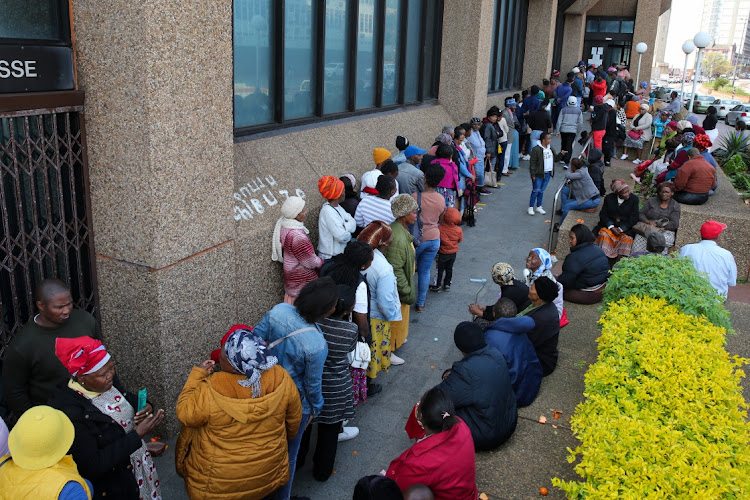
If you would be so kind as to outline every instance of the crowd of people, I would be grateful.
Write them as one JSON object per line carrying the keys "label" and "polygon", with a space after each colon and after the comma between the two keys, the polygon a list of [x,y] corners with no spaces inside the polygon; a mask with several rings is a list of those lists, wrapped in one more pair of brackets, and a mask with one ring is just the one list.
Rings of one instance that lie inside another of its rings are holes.
{"label": "crowd of people", "polygon": [[[528,215],[545,214],[542,197],[559,160],[566,167],[562,212],[600,208],[597,226],[574,225],[568,234],[571,252],[558,274],[553,273],[553,257],[543,248],[531,249],[518,276],[510,263],[496,262],[490,272],[500,291],[496,303],[467,305],[475,320],[456,325],[453,342],[462,356],[415,405],[404,427],[415,442],[380,473],[359,480],[353,498],[476,499],[475,450],[493,450],[508,440],[516,428],[519,408],[532,404],[544,379],[557,367],[559,334],[568,321],[563,299],[588,305],[600,301],[612,266],[622,257],[669,251],[679,227],[680,205],[698,199],[691,186],[708,184],[704,163],[709,166],[711,189],[716,189],[715,163],[710,164],[710,134],[691,120],[673,121],[680,109],[663,108],[652,121],[647,85],[634,89],[625,65],[602,70],[586,65],[573,69],[561,84],[556,70],[541,88],[534,86],[462,125],[445,126],[428,149],[397,136],[395,157],[387,148],[374,148],[372,167],[359,180],[352,174],[320,177],[317,188],[324,201],[318,216],[316,248],[306,223],[308,213],[306,199],[294,196],[285,200],[271,237],[271,260],[281,263],[284,296],[255,326],[234,324],[207,359],[191,369],[177,402],[176,415],[182,426],[175,451],[176,467],[191,498],[246,498],[290,500],[296,468],[311,454],[314,480],[325,481],[334,473],[338,442],[357,438],[360,429],[347,425],[359,406],[382,391],[377,376],[409,361],[395,354],[409,339],[410,315],[424,313],[430,293],[449,293],[465,227],[475,225],[479,197],[491,195],[499,177],[512,175],[522,160],[528,160],[531,189]],[[161,499],[159,479],[145,438],[165,417],[142,393],[129,392],[121,383],[93,316],[74,308],[70,291],[57,279],[45,279],[34,289],[37,312],[7,349],[3,372],[4,395],[15,420],[0,468],[0,496],[10,490],[62,499]],[[642,207],[624,179],[614,179],[607,194],[602,176],[623,130],[623,157],[633,148],[639,156],[653,136],[656,150],[648,162],[639,163],[634,177],[640,179],[657,158],[671,158],[662,172],[653,172],[659,189]],[[682,247],[724,296],[737,277],[732,256],[715,244],[725,225],[709,220],[701,231],[703,243]],[[586,160],[572,156],[575,140],[583,131],[584,109],[590,112],[592,147]],[[552,133],[561,137],[561,152],[551,148]]]}

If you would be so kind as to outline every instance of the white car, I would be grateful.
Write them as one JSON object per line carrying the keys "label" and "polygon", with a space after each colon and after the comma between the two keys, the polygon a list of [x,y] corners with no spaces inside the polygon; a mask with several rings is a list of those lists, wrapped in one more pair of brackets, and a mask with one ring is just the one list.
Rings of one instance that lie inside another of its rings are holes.
{"label": "white car", "polygon": [[727,113],[725,121],[726,125],[733,127],[736,126],[736,121],[744,121],[750,127],[750,104],[740,104],[731,109],[732,110]]}
{"label": "white car", "polygon": [[717,117],[720,119],[724,119],[731,110],[742,102],[738,100],[728,99],[716,99],[712,104],[717,110]]}

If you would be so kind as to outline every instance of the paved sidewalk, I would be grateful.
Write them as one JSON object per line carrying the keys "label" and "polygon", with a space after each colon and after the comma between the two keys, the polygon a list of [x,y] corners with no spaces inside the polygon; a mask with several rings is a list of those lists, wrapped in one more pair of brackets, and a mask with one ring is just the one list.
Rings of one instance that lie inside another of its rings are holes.
{"label": "paved sidewalk", "polygon": [[[491,280],[490,268],[497,261],[509,262],[519,274],[524,267],[525,258],[531,248],[546,245],[550,216],[527,216],[526,211],[530,189],[528,162],[521,162],[521,168],[510,177],[502,177],[503,187],[482,198],[476,228],[463,227],[465,239],[459,250],[451,292],[429,293],[424,314],[417,314],[412,310],[409,340],[397,353],[407,361],[376,380],[384,386],[384,391],[358,407],[356,417],[348,424],[359,427],[361,435],[350,441],[339,444],[335,474],[325,483],[316,482],[311,475],[311,451],[306,465],[297,471],[292,494],[308,496],[314,500],[351,500],[354,484],[361,476],[378,473],[411,444],[403,428],[409,411],[424,392],[438,383],[442,372],[461,356],[453,343],[453,330],[458,323],[471,318],[466,306],[472,302],[479,288],[470,278],[485,278],[489,281],[478,302],[489,305],[496,300],[498,288]],[[477,453],[477,481],[479,489],[493,499],[522,499],[539,497],[539,487],[549,488],[549,498],[564,498],[563,494],[551,486],[551,477],[576,479],[572,464],[567,463],[567,448],[578,445],[566,421],[583,399],[584,377],[589,365],[597,360],[596,339],[598,335],[598,306],[582,306],[566,303],[570,324],[561,331],[559,346],[560,354],[557,370],[544,379],[539,395],[531,406],[520,409],[517,429],[511,439],[495,451]],[[738,334],[727,340],[731,353],[749,355],[750,305],[729,302]],[[182,481],[174,472],[173,457],[174,437],[168,452],[156,462],[162,482],[164,500],[187,498]],[[544,206],[550,211],[555,189],[562,180],[562,167],[557,166],[557,174],[547,189]],[[562,411],[561,417],[555,421],[552,410]],[[547,417],[547,425],[538,423],[540,415]],[[559,147],[556,138],[553,145]]]}

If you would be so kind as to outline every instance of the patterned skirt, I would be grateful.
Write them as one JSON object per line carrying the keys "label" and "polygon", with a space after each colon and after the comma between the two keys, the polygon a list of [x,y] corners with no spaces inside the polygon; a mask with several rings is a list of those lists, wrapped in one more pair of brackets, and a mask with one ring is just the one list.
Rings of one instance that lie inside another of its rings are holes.
{"label": "patterned skirt", "polygon": [[354,398],[354,404],[355,408],[360,402],[365,402],[367,399],[367,383],[366,370],[358,368],[351,368],[351,377],[353,386]]}
{"label": "patterned skirt", "polygon": [[629,256],[631,253],[633,242],[633,238],[624,233],[619,236],[615,235],[612,231],[607,228],[601,228],[596,239],[596,244],[601,247],[605,254],[609,258],[615,258],[619,256]]}
{"label": "patterned skirt", "polygon": [[391,342],[391,323],[388,321],[370,318],[372,341],[371,346],[371,360],[367,370],[367,376],[372,379],[376,378],[378,373],[382,371],[387,373],[390,366]]}

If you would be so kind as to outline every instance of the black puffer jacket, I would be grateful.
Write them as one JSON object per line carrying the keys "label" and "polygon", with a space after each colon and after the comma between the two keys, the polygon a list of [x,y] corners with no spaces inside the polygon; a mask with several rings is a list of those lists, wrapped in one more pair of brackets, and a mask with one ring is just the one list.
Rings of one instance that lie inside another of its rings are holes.
{"label": "black puffer jacket", "polygon": [[[126,434],[123,428],[108,416],[100,412],[88,399],[69,388],[66,384],[59,386],[49,401],[49,405],[65,413],[73,423],[75,430],[75,438],[70,451],[81,475],[92,482],[94,491],[93,499],[108,500],[138,500],[140,495],[138,486],[130,464],[130,455],[141,446],[142,440],[134,430]],[[137,404],[137,396],[126,392],[116,381],[115,386],[135,408]]]}
{"label": "black puffer jacket", "polygon": [[503,443],[513,434],[517,421],[517,405],[506,361],[500,352],[492,346],[486,346],[479,350],[466,354],[463,359],[454,363],[448,376],[438,387],[448,394],[455,406],[457,414],[470,428],[476,450],[491,450]]}
{"label": "black puffer jacket", "polygon": [[562,284],[565,290],[572,289],[582,289],[601,284],[607,281],[610,269],[607,257],[601,248],[591,242],[583,242],[571,248],[571,253],[566,257],[562,267],[562,273],[556,280]]}

